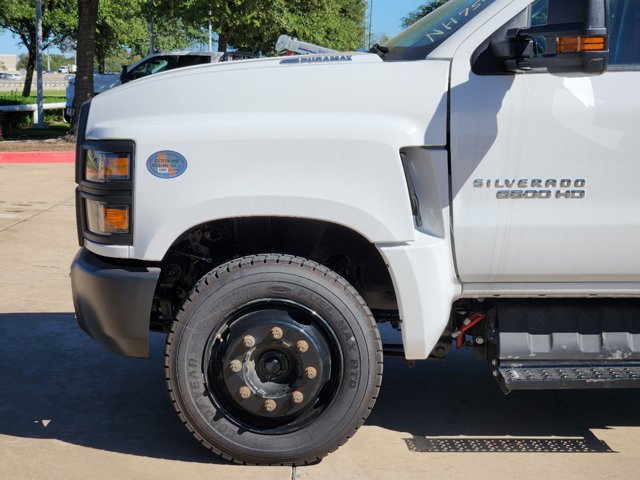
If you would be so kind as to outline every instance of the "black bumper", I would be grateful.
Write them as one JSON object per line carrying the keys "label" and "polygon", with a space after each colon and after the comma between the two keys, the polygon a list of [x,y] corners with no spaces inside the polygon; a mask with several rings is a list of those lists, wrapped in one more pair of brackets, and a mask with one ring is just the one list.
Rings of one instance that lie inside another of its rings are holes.
{"label": "black bumper", "polygon": [[77,319],[80,327],[99,343],[112,352],[131,357],[144,358],[148,357],[148,340],[150,315],[154,293],[160,273],[160,267],[126,266],[108,263],[82,247],[73,260],[70,272],[74,305]]}

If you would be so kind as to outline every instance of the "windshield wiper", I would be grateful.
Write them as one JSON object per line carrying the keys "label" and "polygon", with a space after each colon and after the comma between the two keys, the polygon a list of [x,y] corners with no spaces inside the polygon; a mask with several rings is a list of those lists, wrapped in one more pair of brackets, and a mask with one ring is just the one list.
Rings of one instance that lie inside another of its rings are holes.
{"label": "windshield wiper", "polygon": [[380,45],[376,43],[370,48],[369,53],[374,53],[378,55],[382,58],[384,58],[384,55],[389,52],[389,48]]}

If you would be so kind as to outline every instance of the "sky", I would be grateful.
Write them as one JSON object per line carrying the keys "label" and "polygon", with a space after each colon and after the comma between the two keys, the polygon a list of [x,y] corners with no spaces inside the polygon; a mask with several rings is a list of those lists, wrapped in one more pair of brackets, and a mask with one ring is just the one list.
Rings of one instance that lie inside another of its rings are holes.
{"label": "sky", "polygon": [[[393,36],[401,31],[400,24],[400,19],[408,13],[427,1],[428,0],[368,0],[372,6],[372,32],[377,34],[384,33],[390,36]],[[0,29],[0,54],[18,54],[25,49],[19,43],[17,38],[13,38],[9,32]],[[59,53],[52,48],[50,53]]]}

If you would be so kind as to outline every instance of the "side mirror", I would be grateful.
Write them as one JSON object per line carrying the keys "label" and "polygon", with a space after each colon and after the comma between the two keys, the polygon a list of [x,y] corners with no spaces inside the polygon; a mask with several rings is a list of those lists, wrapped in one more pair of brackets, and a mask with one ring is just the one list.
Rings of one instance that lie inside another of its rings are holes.
{"label": "side mirror", "polygon": [[121,66],[121,70],[120,79],[121,83],[125,83],[126,81],[126,76],[128,69],[127,65],[123,65]]}
{"label": "side mirror", "polygon": [[606,70],[608,62],[608,25],[609,21],[608,0],[549,0],[548,7],[547,24],[523,29],[511,29],[507,34],[511,55],[505,62],[506,70],[513,72],[521,72],[544,69],[552,73],[578,73],[594,75],[601,74]]}

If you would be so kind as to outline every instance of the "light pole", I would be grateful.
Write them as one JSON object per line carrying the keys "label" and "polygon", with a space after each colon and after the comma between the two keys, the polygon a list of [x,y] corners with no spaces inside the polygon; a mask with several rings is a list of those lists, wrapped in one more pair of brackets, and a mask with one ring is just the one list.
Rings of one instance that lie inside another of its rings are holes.
{"label": "light pole", "polygon": [[373,0],[370,0],[369,13],[369,19],[368,36],[367,49],[371,49],[371,44],[372,30],[371,32],[372,26],[373,6]]}
{"label": "light pole", "polygon": [[34,123],[33,128],[41,129],[47,126],[44,120],[43,95],[42,68],[42,0],[36,0],[36,65],[37,87],[37,121]]}
{"label": "light pole", "polygon": [[208,51],[212,53],[212,28],[211,17],[212,13],[213,12],[209,11],[208,28]]}

